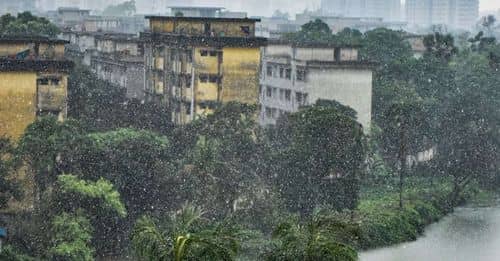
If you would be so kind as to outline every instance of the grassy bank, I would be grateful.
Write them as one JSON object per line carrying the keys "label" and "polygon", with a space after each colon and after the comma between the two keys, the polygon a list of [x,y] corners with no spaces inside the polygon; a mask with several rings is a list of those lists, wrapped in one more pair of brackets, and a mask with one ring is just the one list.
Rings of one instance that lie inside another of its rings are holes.
{"label": "grassy bank", "polygon": [[[414,179],[407,183],[404,195],[404,205],[403,209],[399,209],[399,195],[395,188],[391,186],[376,186],[365,187],[363,191],[357,213],[357,218],[360,225],[360,236],[357,243],[357,247],[361,249],[369,249],[387,246],[409,241],[416,240],[418,236],[422,234],[426,226],[437,221],[448,214],[453,211],[454,207],[449,200],[449,196],[452,190],[451,184],[448,180],[430,181],[423,179]],[[468,191],[461,196],[460,202],[463,204],[470,201],[486,202],[492,199],[492,193],[477,188],[477,186],[472,186]]]}

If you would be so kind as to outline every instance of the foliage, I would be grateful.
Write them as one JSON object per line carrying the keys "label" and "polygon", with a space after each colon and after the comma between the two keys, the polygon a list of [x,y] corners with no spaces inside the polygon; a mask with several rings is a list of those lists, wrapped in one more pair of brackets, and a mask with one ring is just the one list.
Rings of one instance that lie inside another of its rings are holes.
{"label": "foliage", "polygon": [[138,220],[132,234],[132,240],[135,250],[139,257],[145,260],[233,260],[239,250],[238,231],[224,224],[214,226],[209,224],[203,218],[203,211],[199,208],[190,205],[186,205],[178,212],[171,215],[165,231],[159,228],[151,218],[147,217],[143,217]]}
{"label": "foliage", "polygon": [[44,17],[38,17],[34,16],[29,12],[18,13],[17,17],[7,14],[0,17],[0,36],[31,36],[37,35],[53,37],[57,36],[60,31],[57,27]]}
{"label": "foliage", "polygon": [[[60,193],[69,195],[73,193],[77,197],[69,202],[84,201],[86,198],[91,199],[98,199],[101,203],[101,207],[107,210],[114,211],[121,217],[126,217],[126,209],[120,199],[120,194],[114,189],[112,184],[102,178],[95,182],[90,182],[78,179],[75,175],[60,175],[58,178],[58,184],[60,187]],[[85,206],[91,207],[87,204],[81,204]]]}
{"label": "foliage", "polygon": [[90,245],[93,231],[89,220],[80,214],[72,214],[64,213],[55,217],[52,223],[53,242],[53,246],[49,251],[50,258],[53,260],[72,260],[89,261],[94,260],[94,250]]}
{"label": "foliage", "polygon": [[10,199],[19,199],[23,196],[23,192],[18,183],[12,180],[11,174],[15,168],[15,163],[13,158],[14,150],[13,146],[8,138],[0,136],[0,209],[6,208]]}
{"label": "foliage", "polygon": [[19,251],[10,245],[4,245],[6,246],[2,246],[2,251],[0,251],[0,260],[13,261],[31,261],[35,260],[35,259],[29,256],[19,252]]}
{"label": "foliage", "polygon": [[79,120],[85,129],[92,131],[107,131],[119,128],[132,128],[157,131],[161,133],[168,133],[171,128],[171,121],[165,108],[154,103],[142,103],[136,100],[127,100],[125,90],[120,87],[98,79],[95,76],[89,69],[82,66],[77,66],[72,72],[69,77],[68,90],[68,113],[69,117]]}
{"label": "foliage", "polygon": [[265,259],[270,261],[273,260],[324,260],[341,261],[357,260],[357,252],[351,247],[338,241],[334,232],[338,231],[339,222],[323,217],[317,217],[305,225],[297,223],[297,220],[290,220],[279,225],[273,233],[273,247],[270,252],[266,254]]}
{"label": "foliage", "polygon": [[283,126],[278,127],[290,131],[283,134],[285,142],[284,149],[278,155],[283,159],[275,159],[282,164],[277,174],[276,182],[287,207],[292,211],[306,215],[311,213],[315,206],[330,203],[337,209],[352,209],[356,207],[359,176],[363,168],[363,163],[366,156],[364,144],[364,137],[362,127],[353,119],[338,112],[334,107],[311,106],[290,115]]}
{"label": "foliage", "polygon": [[126,1],[122,3],[115,5],[110,5],[106,7],[102,13],[102,15],[109,16],[131,16],[135,14],[136,13],[136,9],[135,0],[129,0],[131,1]]}
{"label": "foliage", "polygon": [[75,146],[82,132],[77,122],[70,120],[64,122],[60,122],[54,117],[43,117],[38,119],[33,123],[29,125],[18,143],[17,156],[29,165],[34,174],[38,191],[37,198],[56,181],[58,175],[62,173],[61,169],[62,167],[61,163],[68,150]]}
{"label": "foliage", "polygon": [[427,55],[430,55],[448,61],[456,54],[458,53],[458,48],[454,44],[454,39],[451,34],[443,35],[439,33],[436,33],[425,36],[423,41],[427,51]]}

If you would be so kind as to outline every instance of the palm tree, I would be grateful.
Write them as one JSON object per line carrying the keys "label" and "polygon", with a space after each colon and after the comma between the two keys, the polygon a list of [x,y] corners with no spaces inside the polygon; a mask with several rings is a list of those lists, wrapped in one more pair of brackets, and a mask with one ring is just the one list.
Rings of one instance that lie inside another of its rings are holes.
{"label": "palm tree", "polygon": [[222,224],[210,226],[203,217],[203,212],[200,208],[190,205],[186,205],[179,211],[171,215],[168,223],[163,229],[156,225],[154,221],[149,217],[143,217],[138,220],[132,233],[132,242],[137,255],[144,260],[173,260],[177,261],[190,260],[234,260],[239,248],[238,232],[233,227]]}
{"label": "palm tree", "polygon": [[338,241],[338,224],[325,224],[331,222],[324,219],[315,219],[305,225],[301,224],[296,221],[288,221],[279,225],[273,234],[274,245],[272,249],[266,256],[266,261],[288,261],[297,260],[312,261],[316,260],[335,261],[353,261],[357,260],[357,252],[351,247]]}

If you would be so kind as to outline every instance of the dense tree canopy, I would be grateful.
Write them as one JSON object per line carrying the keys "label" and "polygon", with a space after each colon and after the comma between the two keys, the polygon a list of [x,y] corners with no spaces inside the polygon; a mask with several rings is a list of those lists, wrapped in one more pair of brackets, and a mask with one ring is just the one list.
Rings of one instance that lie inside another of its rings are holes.
{"label": "dense tree canopy", "polygon": [[34,16],[29,12],[18,13],[17,17],[9,14],[6,14],[0,17],[0,36],[34,36],[38,35],[43,36],[56,37],[60,31],[57,26],[56,26],[46,19],[47,18]]}

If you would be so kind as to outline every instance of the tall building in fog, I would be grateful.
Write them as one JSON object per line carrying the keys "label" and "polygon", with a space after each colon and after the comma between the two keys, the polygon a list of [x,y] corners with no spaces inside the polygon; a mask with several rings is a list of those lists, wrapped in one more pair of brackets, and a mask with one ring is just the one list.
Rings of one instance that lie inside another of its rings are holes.
{"label": "tall building in fog", "polygon": [[479,14],[479,0],[406,0],[406,14],[407,20],[410,26],[427,27],[434,25],[445,25],[452,29],[470,29],[477,21]]}
{"label": "tall building in fog", "polygon": [[326,15],[334,15],[352,17],[378,17],[383,18],[388,21],[396,21],[401,20],[401,0],[321,0],[321,10]]}

